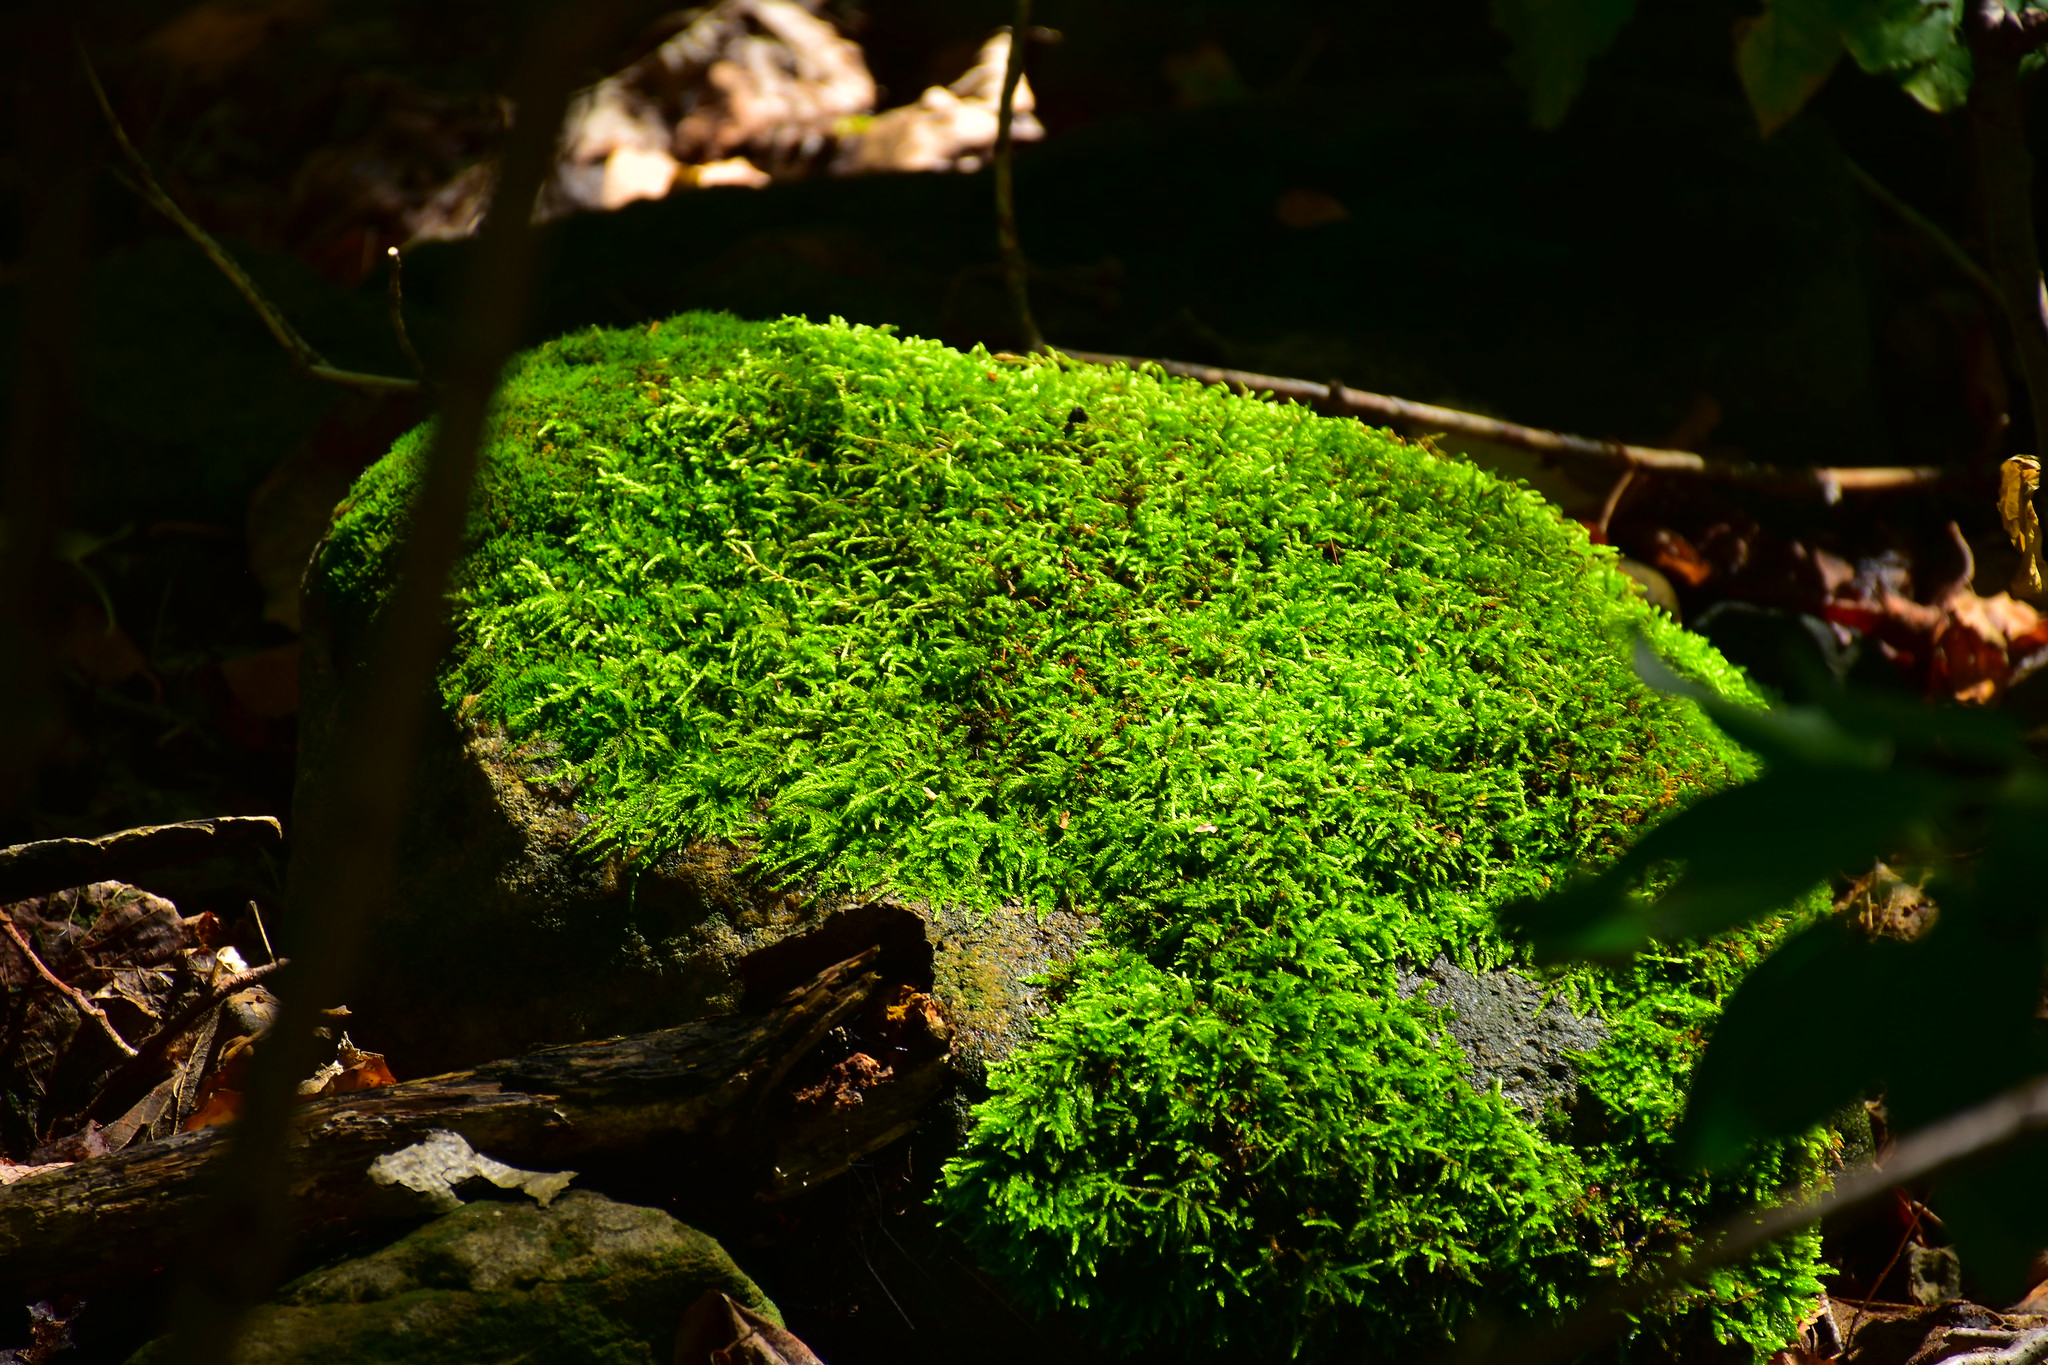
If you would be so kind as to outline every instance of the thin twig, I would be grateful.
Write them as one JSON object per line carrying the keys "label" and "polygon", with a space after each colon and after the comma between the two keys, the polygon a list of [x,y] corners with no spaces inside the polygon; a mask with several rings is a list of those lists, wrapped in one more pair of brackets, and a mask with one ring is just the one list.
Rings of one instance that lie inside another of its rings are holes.
{"label": "thin twig", "polygon": [[0,926],[32,969],[63,996],[82,1017],[91,1019],[118,1050],[131,1059],[137,1056],[137,1050],[128,1044],[112,1025],[104,1010],[97,1006],[82,991],[61,979],[43,962],[9,915],[0,910]]}
{"label": "thin twig", "polygon": [[1907,1227],[1892,1255],[1871,1285],[1869,1292],[1865,1299],[1859,1302],[1848,1328],[1843,1334],[1843,1344],[1846,1350],[1852,1344],[1871,1297],[1875,1296],[1910,1244],[1918,1230],[1921,1221],[1922,1207],[1915,1201],[1908,1201],[1913,1208]]}
{"label": "thin twig", "polygon": [[1693,452],[1644,447],[1534,428],[1456,410],[1332,384],[1326,384],[1190,363],[1063,349],[1057,354],[1086,363],[1141,368],[1155,366],[1167,374],[1309,405],[1326,414],[1372,418],[1414,429],[1449,433],[1524,450],[1544,456],[1731,483],[1820,493],[1831,504],[1844,492],[1874,492],[1926,487],[1946,480],[1950,473],[1938,467],[1842,467],[1796,468],[1711,460]]}
{"label": "thin twig", "polygon": [[408,362],[420,380],[426,382],[426,371],[409,335],[403,308],[402,281],[402,255],[396,245],[386,248],[390,266],[388,296],[390,318],[398,342]]}
{"label": "thin twig", "polygon": [[1610,524],[1623,499],[1636,477],[1636,467],[1630,466],[1623,469],[1603,503],[1597,524],[1600,543],[1609,543]]}
{"label": "thin twig", "polygon": [[997,138],[993,156],[998,237],[1007,285],[1026,352],[1041,352],[1047,345],[1031,310],[1028,284],[1029,266],[1022,249],[1016,221],[1013,170],[1013,132],[1015,96],[1024,72],[1024,56],[1030,33],[1031,0],[1016,0],[999,106]]}
{"label": "thin twig", "polygon": [[1950,234],[1891,191],[1853,159],[1843,158],[1851,176],[1868,194],[1919,234],[1975,286],[2002,312],[2005,307],[2005,300],[1996,281]]}
{"label": "thin twig", "polygon": [[1875,1199],[1888,1191],[2048,1128],[2048,1076],[2042,1076],[1925,1127],[1898,1142],[1885,1168],[1868,1167],[1842,1178],[1825,1195],[1756,1212],[1731,1221],[1695,1255],[1678,1259],[1661,1273],[1582,1312],[1547,1333],[1524,1335],[1514,1344],[1484,1357],[1487,1365],[1544,1365],[1572,1359],[1612,1339],[1626,1327],[1630,1318],[1672,1290],[1740,1260],[1777,1238]]}
{"label": "thin twig", "polygon": [[107,1102],[139,1076],[151,1070],[184,1032],[232,996],[266,979],[289,965],[290,959],[277,959],[233,975],[209,988],[204,994],[161,1026],[130,1054],[130,1060],[108,1076],[92,1100],[75,1120],[80,1125],[102,1113]]}
{"label": "thin twig", "polygon": [[270,940],[257,902],[252,899],[248,903],[249,912],[255,923],[264,951],[266,962],[276,963],[278,959]]}
{"label": "thin twig", "polygon": [[74,36],[78,56],[102,115],[135,180],[123,181],[185,233],[215,265],[254,310],[290,360],[295,370],[308,377],[353,388],[395,393],[414,393],[422,389],[419,381],[345,370],[331,365],[263,294],[250,276],[218,242],[184,212],[158,182],[115,113],[82,40]]}
{"label": "thin twig", "polygon": [[518,113],[501,157],[499,183],[480,231],[457,327],[442,363],[440,419],[418,475],[395,581],[363,666],[355,670],[338,703],[336,752],[345,756],[317,786],[300,817],[286,900],[301,938],[293,954],[301,963],[263,1048],[256,1050],[226,1168],[197,1231],[203,1242],[187,1260],[174,1311],[169,1359],[177,1365],[208,1365],[231,1356],[246,1310],[273,1289],[293,1227],[286,1155],[298,1114],[297,1084],[316,1063],[319,1002],[342,1000],[366,945],[372,909],[388,897],[431,681],[450,626],[446,586],[462,544],[480,442],[496,386],[524,319],[536,249],[533,207],[555,165],[557,143],[574,77],[645,5],[645,0],[559,0],[534,7],[507,93]]}
{"label": "thin twig", "polygon": [[1965,112],[1975,155],[1976,182],[1988,268],[2001,296],[2021,374],[2027,388],[2036,441],[2048,440],[2048,291],[2044,289],[2033,217],[2033,167],[2027,144],[2025,59],[2048,40],[2048,15],[2034,10],[2015,15],[1998,0],[1964,0],[1959,28],[1972,58],[1973,70]]}

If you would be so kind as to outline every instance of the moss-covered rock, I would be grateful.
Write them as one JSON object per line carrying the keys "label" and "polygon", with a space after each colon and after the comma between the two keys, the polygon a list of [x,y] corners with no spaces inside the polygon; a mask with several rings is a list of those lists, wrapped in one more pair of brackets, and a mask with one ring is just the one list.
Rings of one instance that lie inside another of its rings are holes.
{"label": "moss-covered rock", "polygon": [[[1609,556],[1530,492],[1380,432],[1158,376],[956,351],[867,329],[687,316],[644,332],[576,334],[526,355],[507,378],[475,502],[442,701],[472,728],[466,774],[493,744],[557,813],[550,876],[583,880],[567,898],[517,892],[530,858],[483,896],[423,893],[466,833],[419,821],[394,963],[576,941],[602,1012],[630,1010],[618,982],[672,982],[671,1006],[713,1002],[737,951],[854,907],[906,906],[941,928],[1074,914],[1100,923],[1025,1047],[998,1063],[940,1195],[951,1223],[1027,1303],[1076,1308],[1112,1343],[1251,1353],[1346,1346],[1409,1350],[1476,1315],[1547,1310],[1636,1272],[1722,1214],[1818,1171],[1812,1144],[1771,1152],[1714,1182],[1666,1162],[1686,1074],[1718,1007],[1774,931],[1551,979],[1563,1016],[1499,974],[1520,973],[1489,908],[1620,850],[1645,822],[1750,765],[1690,704],[1647,692],[1626,661],[1637,628],[1679,669],[1733,694],[1745,685],[1712,650],[1639,603]],[[390,577],[424,431],[364,477],[308,579],[329,616],[333,668],[353,667]],[[1815,1288],[1813,1242],[1795,1238],[1644,1326],[1776,1347]],[[1476,1016],[1520,1012],[1562,1048],[1499,1051],[1550,1087],[1500,1083]],[[530,948],[530,981],[567,981],[565,956]],[[947,1007],[959,1013],[977,975],[960,968]]]}
{"label": "moss-covered rock", "polygon": [[[702,1294],[715,1289],[780,1322],[775,1308],[713,1239],[658,1210],[619,1204],[591,1192],[569,1191],[543,1209],[524,1202],[477,1202],[445,1215],[383,1249],[300,1276],[252,1314],[234,1358],[238,1365],[382,1365],[529,1360],[589,1362],[593,1365],[666,1365],[683,1313]],[[134,1359],[140,1365],[163,1359],[164,1343],[153,1343]]]}

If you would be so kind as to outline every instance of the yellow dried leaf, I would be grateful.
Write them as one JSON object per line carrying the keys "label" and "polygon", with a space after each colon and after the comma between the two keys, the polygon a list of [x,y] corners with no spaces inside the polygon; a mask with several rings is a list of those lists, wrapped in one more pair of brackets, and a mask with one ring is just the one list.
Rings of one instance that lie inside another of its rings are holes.
{"label": "yellow dried leaf", "polygon": [[2021,564],[2015,574],[2010,591],[2014,597],[2038,600],[2048,595],[2048,588],[2044,588],[2040,522],[2033,501],[2040,484],[2040,462],[2034,456],[2016,455],[2005,461],[2001,469],[1998,507],[2004,530],[2021,555]]}

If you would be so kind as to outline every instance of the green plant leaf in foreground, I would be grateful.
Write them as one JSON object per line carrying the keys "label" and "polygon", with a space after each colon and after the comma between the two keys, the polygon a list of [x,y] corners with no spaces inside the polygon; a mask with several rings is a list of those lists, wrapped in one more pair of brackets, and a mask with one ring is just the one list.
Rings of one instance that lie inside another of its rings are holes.
{"label": "green plant leaf in foreground", "polygon": [[1737,25],[1736,67],[1745,92],[1763,134],[1770,135],[1799,112],[1824,83],[1843,52],[1843,43],[1826,0],[1770,0],[1762,14]]}
{"label": "green plant leaf in foreground", "polygon": [[[1929,887],[1938,910],[1932,926],[1906,941],[1838,915],[1825,917],[1780,944],[1728,1000],[1692,1079],[1679,1150],[1689,1161],[1724,1168],[1769,1143],[1806,1133],[1856,1099],[1882,1097],[1894,1131],[1909,1131],[1963,1109],[2048,1068],[2040,1013],[2048,954],[2040,850],[2048,821],[2048,776],[2004,716],[1966,708],[1934,708],[1855,693],[1822,694],[1816,705],[1760,711],[1731,704],[1676,676],[1639,644],[1638,669],[1653,686],[1691,696],[1726,730],[1765,759],[1765,775],[1746,787],[1709,795],[1654,829],[1608,871],[1503,910],[1504,922],[1547,960],[1623,958],[1651,941],[1693,941],[1781,911],[1816,882],[1864,870],[1910,844],[1937,873]],[[2039,1247],[2048,1207],[2018,1149],[1990,1154],[1944,1177],[1942,1210],[1980,1293],[2016,1295],[2020,1268]]]}
{"label": "green plant leaf in foreground", "polygon": [[1583,87],[1591,61],[1606,52],[1634,10],[1634,0],[1493,0],[1492,15],[1496,27],[1515,47],[1508,61],[1509,71],[1530,94],[1532,120],[1539,128],[1556,128]]}

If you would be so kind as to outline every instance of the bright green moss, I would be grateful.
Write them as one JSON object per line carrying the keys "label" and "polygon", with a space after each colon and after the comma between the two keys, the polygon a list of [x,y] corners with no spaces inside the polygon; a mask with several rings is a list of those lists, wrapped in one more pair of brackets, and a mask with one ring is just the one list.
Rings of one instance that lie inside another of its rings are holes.
{"label": "bright green moss", "polygon": [[[649,858],[692,838],[748,845],[766,876],[983,906],[1010,900],[1100,911],[1105,931],[1035,1044],[1003,1070],[941,1192],[949,1219],[1028,1302],[1078,1307],[1112,1341],[1265,1351],[1436,1338],[1470,1316],[1564,1304],[1690,1238],[1707,1220],[1815,1172],[1812,1148],[1767,1155],[1714,1185],[1662,1164],[1685,1074],[1722,1000],[1768,939],[1757,935],[1560,983],[1604,1015],[1612,1036],[1585,1064],[1583,1103],[1538,1125],[1466,1084],[1464,1060],[1425,998],[1400,999],[1397,973],[1442,953],[1475,970],[1508,961],[1487,909],[1621,848],[1644,821],[1750,765],[1692,706],[1644,690],[1625,661],[1627,632],[1639,625],[1675,665],[1732,693],[1745,685],[1708,647],[1639,604],[1607,556],[1532,493],[1362,426],[1154,376],[968,354],[867,329],[688,316],[642,332],[578,334],[532,352],[509,376],[480,484],[444,690],[451,707],[558,741],[580,775],[594,836]],[[422,433],[367,475],[320,562],[332,598],[368,610],[383,592]],[[1798,1242],[1696,1296],[1689,1311],[1723,1335],[1775,1348],[1816,1286],[1811,1242]]]}

